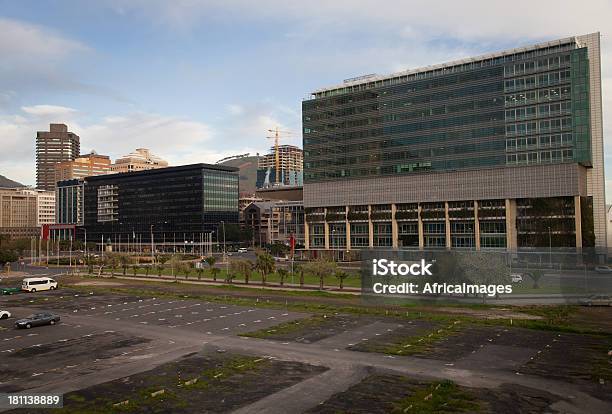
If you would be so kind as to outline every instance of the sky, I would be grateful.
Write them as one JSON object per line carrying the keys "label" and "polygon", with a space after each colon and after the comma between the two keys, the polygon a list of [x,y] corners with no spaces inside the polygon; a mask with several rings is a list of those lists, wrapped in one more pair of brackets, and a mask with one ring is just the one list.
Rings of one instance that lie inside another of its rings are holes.
{"label": "sky", "polygon": [[231,0],[219,1],[197,0],[0,0],[0,174],[26,184],[35,184],[35,131],[47,129],[50,122],[62,122],[81,137],[81,153],[95,151],[116,158],[144,146],[176,165],[199,162],[214,162],[226,156],[245,153],[265,153],[270,147],[267,130],[276,127],[293,132],[283,142],[301,146],[301,101],[317,88],[341,83],[343,79],[370,73],[384,74],[574,35],[599,31],[602,35],[602,76],[607,198],[612,201],[612,119],[607,110],[612,107],[612,30],[608,30],[612,16],[612,2],[605,0],[574,1],[552,0],[499,2],[487,0],[321,1]]}

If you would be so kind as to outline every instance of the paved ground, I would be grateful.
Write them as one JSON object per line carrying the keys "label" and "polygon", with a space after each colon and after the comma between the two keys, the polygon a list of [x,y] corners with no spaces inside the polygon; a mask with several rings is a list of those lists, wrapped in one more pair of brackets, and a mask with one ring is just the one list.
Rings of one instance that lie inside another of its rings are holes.
{"label": "paved ground", "polygon": [[497,388],[505,384],[516,384],[556,395],[564,412],[589,413],[607,413],[612,411],[612,405],[593,397],[571,384],[535,375],[517,373],[515,368],[541,351],[540,344],[532,343],[525,349],[514,349],[501,344],[490,344],[486,337],[476,351],[452,363],[444,358],[414,358],[352,351],[345,348],[391,333],[403,326],[398,323],[374,322],[359,326],[348,326],[345,332],[311,343],[267,340],[241,337],[237,334],[274,326],[280,323],[307,317],[307,314],[186,299],[175,299],[108,294],[76,293],[67,289],[54,292],[41,292],[0,298],[0,308],[8,308],[19,318],[40,309],[54,310],[62,316],[61,324],[27,330],[12,329],[13,319],[0,321],[0,392],[18,391],[67,393],[149,370],[204,348],[298,362],[330,368],[321,374],[266,396],[251,404],[240,408],[238,412],[303,412],[359,382],[373,370],[389,372],[422,379],[449,379],[465,387]]}

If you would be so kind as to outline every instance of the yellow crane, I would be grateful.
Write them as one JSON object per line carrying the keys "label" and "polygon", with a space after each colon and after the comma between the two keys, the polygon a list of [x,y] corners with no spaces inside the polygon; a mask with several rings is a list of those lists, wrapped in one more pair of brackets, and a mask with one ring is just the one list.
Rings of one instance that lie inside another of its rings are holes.
{"label": "yellow crane", "polygon": [[266,138],[270,139],[274,139],[275,159],[275,183],[278,184],[280,183],[280,161],[279,146],[279,142],[281,137],[281,133],[284,137],[292,135],[292,131],[283,131],[278,129],[280,128],[276,127],[273,129],[269,129],[268,132],[273,133],[273,136],[267,136]]}

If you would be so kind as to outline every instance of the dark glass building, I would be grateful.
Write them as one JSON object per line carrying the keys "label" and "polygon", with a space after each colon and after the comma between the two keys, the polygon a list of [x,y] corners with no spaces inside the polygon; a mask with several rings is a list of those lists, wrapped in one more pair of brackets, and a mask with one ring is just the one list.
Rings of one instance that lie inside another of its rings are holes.
{"label": "dark glass building", "polygon": [[152,233],[155,243],[185,241],[199,241],[202,233],[217,231],[221,222],[228,224],[235,224],[239,223],[238,212],[239,177],[237,168],[218,165],[195,164],[134,172],[89,177],[85,179],[84,194],[84,227],[89,241],[99,241],[110,242],[114,244],[131,243],[137,239],[139,243],[149,243]]}
{"label": "dark glass building", "polygon": [[308,248],[347,249],[363,247],[521,248],[553,245],[559,247],[606,246],[606,238],[599,35],[594,33],[384,76],[369,75],[344,81],[341,85],[317,90],[303,104],[304,184]]}

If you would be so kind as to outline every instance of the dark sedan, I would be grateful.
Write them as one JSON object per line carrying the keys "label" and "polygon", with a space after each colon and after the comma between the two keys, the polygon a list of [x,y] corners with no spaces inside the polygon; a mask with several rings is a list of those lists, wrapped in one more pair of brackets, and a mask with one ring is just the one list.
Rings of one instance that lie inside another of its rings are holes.
{"label": "dark sedan", "polygon": [[29,329],[36,326],[49,325],[47,324],[53,325],[60,321],[60,316],[52,313],[40,313],[34,314],[22,319],[15,321],[15,328],[22,328]]}

